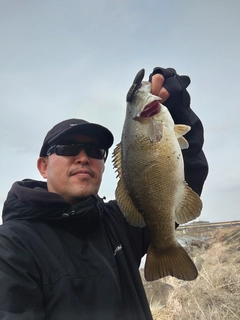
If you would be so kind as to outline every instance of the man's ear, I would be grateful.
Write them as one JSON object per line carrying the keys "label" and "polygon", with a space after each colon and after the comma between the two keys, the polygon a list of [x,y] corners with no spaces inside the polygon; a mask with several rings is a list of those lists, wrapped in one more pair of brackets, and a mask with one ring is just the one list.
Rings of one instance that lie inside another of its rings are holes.
{"label": "man's ear", "polygon": [[38,157],[37,163],[37,167],[39,171],[43,178],[47,178],[47,172],[48,158],[46,157],[40,157],[39,159]]}

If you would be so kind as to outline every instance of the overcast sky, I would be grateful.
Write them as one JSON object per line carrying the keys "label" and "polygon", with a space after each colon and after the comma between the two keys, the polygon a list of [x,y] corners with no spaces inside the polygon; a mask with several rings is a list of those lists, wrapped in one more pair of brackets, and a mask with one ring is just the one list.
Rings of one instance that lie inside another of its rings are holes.
{"label": "overcast sky", "polygon": [[[192,102],[192,108],[202,120],[205,130],[205,139],[204,150],[209,162],[210,170],[202,195],[204,207],[200,219],[214,222],[240,219],[239,209],[240,189],[240,145],[238,133],[240,109],[239,99],[240,87],[240,0],[171,0],[167,1],[103,0],[0,0],[0,108],[1,112],[0,203],[1,207],[13,182],[27,178],[42,180],[36,168],[36,162],[43,139],[48,130],[59,121],[72,117],[81,118],[107,126],[115,136],[114,146],[120,141],[125,113],[125,97],[135,75],[141,68],[145,68],[147,76],[155,66],[174,67],[180,74],[188,74],[191,79],[190,91]],[[114,198],[116,183],[116,175],[109,156],[100,194],[109,200]]]}

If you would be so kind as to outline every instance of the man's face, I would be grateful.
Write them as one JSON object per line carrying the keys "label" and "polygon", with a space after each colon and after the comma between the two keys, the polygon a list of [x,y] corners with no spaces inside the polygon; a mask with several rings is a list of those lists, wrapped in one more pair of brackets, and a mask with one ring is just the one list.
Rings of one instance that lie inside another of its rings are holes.
{"label": "man's face", "polygon": [[[77,203],[83,198],[85,198],[91,195],[97,195],[99,190],[105,166],[104,165],[104,159],[97,159],[89,157],[83,148],[77,156],[60,156],[54,153],[46,157],[42,157],[38,159],[38,169],[42,176],[47,179],[47,183],[48,191],[59,194],[69,202],[73,204]],[[61,140],[61,145],[68,141],[73,141],[77,143],[82,142],[98,143],[95,139],[84,135],[68,135]]]}

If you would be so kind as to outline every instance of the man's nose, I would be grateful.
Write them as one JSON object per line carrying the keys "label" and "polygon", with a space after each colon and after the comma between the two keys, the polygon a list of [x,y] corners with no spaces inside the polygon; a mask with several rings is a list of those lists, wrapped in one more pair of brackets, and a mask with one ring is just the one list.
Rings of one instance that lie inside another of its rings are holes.
{"label": "man's nose", "polygon": [[89,162],[89,157],[86,152],[84,148],[82,148],[80,152],[75,156],[77,162],[85,163]]}

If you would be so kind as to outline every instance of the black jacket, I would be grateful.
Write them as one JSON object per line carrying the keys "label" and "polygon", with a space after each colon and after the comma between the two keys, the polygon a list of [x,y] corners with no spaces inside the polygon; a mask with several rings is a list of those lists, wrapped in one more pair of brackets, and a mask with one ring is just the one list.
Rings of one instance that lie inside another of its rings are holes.
{"label": "black jacket", "polygon": [[130,226],[125,220],[114,200],[106,204],[100,199],[91,197],[76,205],[71,205],[60,196],[46,191],[46,183],[29,180],[25,180],[14,184],[4,205],[3,218],[3,224],[0,229],[0,319],[12,320],[21,319],[27,320],[44,319],[48,320],[103,319],[151,319],[151,315],[138,270],[141,258],[145,254],[149,244],[148,230]]}

